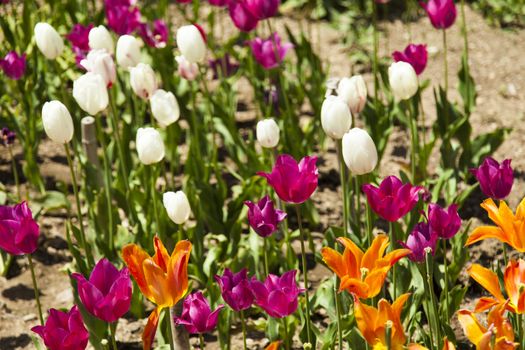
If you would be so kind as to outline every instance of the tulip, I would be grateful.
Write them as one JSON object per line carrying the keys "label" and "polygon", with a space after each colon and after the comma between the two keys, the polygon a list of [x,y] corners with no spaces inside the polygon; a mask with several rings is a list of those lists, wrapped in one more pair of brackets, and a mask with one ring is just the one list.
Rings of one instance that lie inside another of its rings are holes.
{"label": "tulip", "polygon": [[250,201],[244,201],[245,205],[249,207],[248,216],[249,224],[256,233],[262,237],[267,237],[273,234],[277,229],[278,224],[285,219],[287,214],[283,211],[274,209],[274,204],[268,195],[263,198],[257,204]]}
{"label": "tulip", "polygon": [[66,106],[59,101],[54,100],[54,101],[47,102],[43,105],[42,112],[42,118],[44,129],[48,137],[53,141],[59,143],[69,143],[73,137],[74,131],[73,120]]}
{"label": "tulip", "polygon": [[290,43],[281,44],[281,39],[277,33],[273,33],[270,37],[266,39],[262,39],[258,37],[253,40],[249,42],[252,50],[252,53],[257,62],[263,66],[267,70],[277,67],[284,59],[287,52],[294,46]]}
{"label": "tulip", "polygon": [[282,318],[290,315],[296,311],[298,306],[298,295],[304,292],[306,290],[298,288],[295,277],[298,270],[291,270],[280,276],[269,274],[264,283],[259,281],[254,277],[250,282],[250,287],[255,298],[255,304],[260,307],[270,316],[276,318]]}
{"label": "tulip", "polygon": [[88,36],[89,46],[90,50],[106,50],[109,54],[113,55],[115,51],[113,38],[105,26],[100,25],[91,29]]}
{"label": "tulip", "polygon": [[280,199],[289,203],[299,204],[304,202],[309,199],[317,187],[318,181],[318,170],[316,165],[317,157],[313,156],[305,156],[298,164],[292,156],[284,154],[278,156],[271,173],[258,172],[257,175],[261,176],[266,178],[269,185],[273,187]]}
{"label": "tulip", "polygon": [[388,70],[389,80],[392,92],[395,98],[399,100],[405,100],[410,98],[416,94],[419,86],[416,73],[414,69],[410,64],[406,62],[401,61],[392,63]]}
{"label": "tulip", "polygon": [[256,28],[258,23],[258,18],[252,13],[245,0],[231,0],[229,3],[229,14],[235,26],[240,30],[244,32],[249,32]]}
{"label": "tulip", "polygon": [[136,147],[138,154],[139,159],[143,164],[147,165],[157,163],[163,159],[165,155],[165,150],[164,143],[160,134],[156,129],[149,127],[144,128],[140,128],[137,130],[136,143]]}
{"label": "tulip", "polygon": [[365,130],[358,128],[353,128],[343,136],[342,143],[342,153],[344,162],[353,175],[363,175],[372,172],[375,168],[377,166],[378,158],[377,150],[374,142],[370,136]]}
{"label": "tulip", "polygon": [[26,69],[26,54],[19,55],[14,51],[10,51],[5,57],[4,59],[0,59],[0,67],[5,74],[11,79],[16,80],[20,79],[25,73]]}
{"label": "tulip", "polygon": [[53,27],[47,23],[40,22],[35,25],[34,29],[34,33],[36,44],[39,49],[44,56],[48,59],[56,59],[62,52],[64,47],[63,40]]}
{"label": "tulip", "polygon": [[269,148],[273,148],[277,146],[279,142],[280,138],[280,131],[278,126],[274,119],[268,118],[258,122],[256,128],[256,136],[257,140],[261,145],[262,147]]}
{"label": "tulip", "polygon": [[425,9],[430,20],[433,26],[437,29],[446,29],[450,27],[454,24],[457,14],[456,8],[453,0],[430,0],[427,2],[420,1],[420,5]]}
{"label": "tulip", "polygon": [[428,221],[431,228],[439,237],[445,239],[449,239],[455,236],[461,227],[461,218],[459,217],[457,205],[453,204],[454,205],[449,206],[447,210],[443,208],[436,204],[430,204],[428,210]]}
{"label": "tulip", "polygon": [[163,20],[158,19],[153,22],[153,29],[151,29],[149,25],[145,23],[142,23],[139,28],[139,32],[142,38],[147,45],[151,47],[160,48],[164,48],[167,42],[169,34],[169,30],[166,24]]}
{"label": "tulip", "polygon": [[488,197],[501,200],[507,197],[511,191],[514,177],[510,159],[505,159],[501,164],[491,157],[487,157],[477,169],[471,169],[470,172],[475,176],[479,183],[483,193]]}
{"label": "tulip", "polygon": [[178,72],[181,77],[189,81],[195,80],[199,73],[199,69],[197,64],[195,63],[191,63],[183,56],[176,56],[176,60],[178,64]]}
{"label": "tulip", "polygon": [[150,350],[157,328],[161,310],[176,305],[182,297],[186,294],[188,287],[188,275],[187,268],[192,246],[189,241],[178,241],[173,252],[170,256],[163,244],[158,237],[154,237],[154,244],[155,254],[152,258],[141,248],[135,244],[129,244],[125,246],[122,251],[122,256],[143,295],[147,297],[150,301],[158,306],[150,315],[142,336],[143,342],[143,349]]}
{"label": "tulip", "polygon": [[39,227],[37,223],[33,218],[32,213],[26,202],[23,202],[14,206],[6,206],[0,205],[0,248],[12,255],[18,255],[31,254],[36,251],[38,243],[39,232]]}
{"label": "tulip", "polygon": [[141,56],[140,50],[141,44],[136,38],[130,35],[124,35],[119,38],[117,42],[116,53],[116,58],[117,62],[122,68],[127,69],[136,66],[140,62]]}
{"label": "tulip", "polygon": [[230,0],[208,0],[209,4],[214,6],[223,7],[228,5],[229,1]]}
{"label": "tulip", "polygon": [[191,63],[199,63],[203,61],[205,57],[206,53],[206,39],[205,35],[203,31],[199,26],[195,25],[187,25],[179,28],[177,31],[176,37],[177,45],[182,55]]}
{"label": "tulip", "polygon": [[83,110],[91,115],[95,115],[100,112],[106,109],[109,103],[109,98],[107,88],[107,84],[104,77],[102,75],[92,72],[88,72],[76,79],[73,83],[73,96],[78,104]]}
{"label": "tulip", "polygon": [[124,35],[129,34],[133,32],[140,27],[141,23],[141,13],[137,7],[130,7],[130,5],[118,5],[110,6],[109,7],[107,3],[105,8],[106,12],[106,16],[109,27],[119,35]]}
{"label": "tulip", "polygon": [[85,327],[80,313],[77,306],[73,306],[69,312],[64,312],[54,309],[49,309],[49,316],[44,326],[34,326],[31,330],[42,338],[46,347],[50,350],[84,350],[87,346],[89,339],[89,333]]}
{"label": "tulip", "polygon": [[144,63],[140,63],[134,67],[130,68],[130,84],[132,88],[136,95],[144,99],[148,99],[157,89],[157,80],[154,72],[150,65]]}
{"label": "tulip", "polygon": [[96,50],[92,50],[88,53],[87,57],[80,62],[80,65],[85,68],[88,72],[92,72],[97,74],[101,76],[104,80],[107,87],[111,87],[116,80],[116,69],[115,64],[112,57],[110,53],[104,49],[100,49]]}
{"label": "tulip", "polygon": [[254,296],[250,288],[250,284],[247,275],[247,269],[245,268],[235,274],[230,270],[227,267],[224,272],[223,276],[215,275],[215,279],[219,285],[223,299],[232,309],[238,312],[250,308],[254,301]]}
{"label": "tulip", "polygon": [[409,235],[406,243],[400,242],[402,246],[411,251],[411,254],[408,256],[411,261],[417,262],[421,262],[425,261],[426,254],[427,248],[430,248],[432,252],[432,255],[434,255],[438,236],[435,231],[432,230],[430,224],[423,222],[417,224]]}
{"label": "tulip", "polygon": [[188,295],[183,303],[182,309],[182,313],[180,317],[175,316],[175,322],[179,325],[183,325],[190,334],[200,334],[212,332],[217,325],[219,312],[225,306],[221,304],[212,312],[208,301],[199,290],[198,292]]}
{"label": "tulip", "polygon": [[267,19],[273,17],[277,14],[280,4],[280,0],[245,0],[247,6],[249,10],[257,19],[262,20]]}
{"label": "tulip", "polygon": [[163,203],[169,217],[173,222],[179,225],[183,224],[187,221],[191,213],[191,208],[187,197],[185,193],[181,191],[175,192],[168,192],[164,193],[163,198]]}
{"label": "tulip", "polygon": [[91,273],[89,280],[79,273],[74,273],[70,276],[77,281],[78,293],[83,305],[89,313],[102,320],[108,323],[114,323],[129,310],[131,302],[132,288],[132,284],[129,275],[129,270],[125,267],[120,271],[115,268],[105,257],[98,262]]}
{"label": "tulip", "polygon": [[16,138],[16,134],[15,132],[10,130],[6,127],[5,127],[0,130],[0,143],[4,146],[9,146],[13,144]]}
{"label": "tulip", "polygon": [[403,52],[395,51],[392,55],[395,62],[399,62],[401,61],[409,63],[414,69],[417,75],[420,75],[424,70],[426,68],[428,56],[426,45],[422,44],[417,45],[411,44],[407,46]]}
{"label": "tulip", "polygon": [[170,125],[178,120],[180,116],[180,110],[179,105],[175,96],[172,92],[168,92],[161,89],[157,89],[153,94],[150,99],[151,108],[153,116],[156,120],[162,127],[166,127]]}
{"label": "tulip", "polygon": [[346,132],[348,131],[352,124],[352,116],[349,107],[343,99],[335,96],[329,96],[323,101],[321,112],[321,124],[326,134],[333,139],[341,139]]}
{"label": "tulip", "polygon": [[409,249],[396,249],[384,255],[385,251],[389,244],[389,239],[385,234],[380,234],[374,238],[368,250],[364,252],[354,243],[348,238],[340,237],[336,240],[345,247],[343,255],[334,249],[327,247],[322,248],[321,253],[323,260],[327,265],[341,280],[339,291],[345,290],[350,293],[361,299],[367,299],[377,296],[381,290],[387,275],[392,266],[399,260],[411,253]]}
{"label": "tulip", "polygon": [[73,47],[77,48],[83,51],[90,51],[89,42],[89,33],[93,27],[93,24],[88,24],[90,25],[85,26],[81,24],[75,24],[70,32],[66,35],[66,39],[71,43]]}
{"label": "tulip", "polygon": [[283,341],[275,341],[271,343],[266,347],[265,346],[265,350],[278,350],[282,342]]}
{"label": "tulip", "polygon": [[348,105],[352,114],[357,114],[361,113],[365,106],[367,99],[367,90],[365,82],[361,75],[357,75],[350,78],[343,78],[339,83],[337,88],[337,92],[338,96],[344,100]]}

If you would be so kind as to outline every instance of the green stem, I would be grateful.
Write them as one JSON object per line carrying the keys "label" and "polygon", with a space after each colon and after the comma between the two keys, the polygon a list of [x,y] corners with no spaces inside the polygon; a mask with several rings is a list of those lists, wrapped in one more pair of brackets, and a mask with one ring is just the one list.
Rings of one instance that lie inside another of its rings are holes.
{"label": "green stem", "polygon": [[118,348],[116,340],[116,331],[118,323],[118,321],[114,322],[109,324],[111,339],[113,350],[118,350]]}
{"label": "green stem", "polygon": [[506,245],[505,243],[502,243],[503,249],[503,254],[505,266],[507,266],[508,262],[507,250]]}
{"label": "green stem", "polygon": [[283,326],[283,337],[285,348],[286,350],[290,350],[290,341],[288,333],[287,320],[286,316],[282,318]]}
{"label": "green stem", "polygon": [[444,270],[444,286],[445,300],[446,304],[445,305],[445,309],[446,323],[448,324],[450,320],[449,303],[449,288],[448,284],[449,284],[448,272],[447,251],[447,247],[446,240],[444,239],[442,240],[443,244],[443,248]]}
{"label": "green stem", "polygon": [[410,131],[411,149],[410,153],[411,157],[411,167],[412,179],[413,183],[416,183],[418,178],[417,175],[418,164],[417,163],[417,156],[419,152],[418,141],[417,122],[417,118],[414,114],[411,101],[407,101],[408,107],[408,112],[409,112],[407,116],[409,124]]}
{"label": "green stem", "polygon": [[172,330],[173,331],[172,327],[175,327],[175,325],[172,325],[173,320],[172,316],[171,309],[170,307],[167,307],[165,313],[166,320],[167,326],[168,340],[170,347],[171,350],[174,350],[174,342]]}
{"label": "green stem", "polygon": [[366,216],[367,236],[367,240],[368,246],[369,248],[371,244],[373,239],[373,230],[372,215],[370,206],[368,202],[369,201],[365,201],[366,212]]}
{"label": "green stem", "polygon": [[337,147],[337,152],[339,167],[340,178],[342,194],[343,208],[343,231],[344,237],[348,237],[348,204],[346,184],[346,175],[345,177],[346,170],[346,166],[343,159],[342,154],[342,140],[335,140]]}
{"label": "green stem", "polygon": [[40,324],[44,326],[44,321],[43,316],[42,309],[40,301],[39,292],[36,277],[34,269],[34,265],[33,262],[32,257],[29,253],[27,256],[28,257],[29,265],[31,273],[32,280],[35,298],[39,315]]}
{"label": "green stem", "polygon": [[263,241],[263,248],[264,262],[265,276],[268,276],[269,274],[268,254],[267,249],[267,237],[262,237]]}
{"label": "green stem", "polygon": [[355,174],[353,178],[354,182],[355,195],[356,203],[356,218],[355,223],[357,227],[357,235],[361,238],[361,197],[360,184],[359,177]]}
{"label": "green stem", "polygon": [[448,52],[447,42],[446,29],[442,29],[443,39],[444,59],[443,63],[444,65],[444,71],[445,83],[444,87],[446,97],[448,94],[448,67],[447,50]]}
{"label": "green stem", "polygon": [[[468,37],[468,33],[467,24],[465,16],[465,12],[464,7],[465,7],[464,0],[461,0],[461,6],[460,4],[462,23],[462,30],[464,41],[464,47],[466,63],[465,68],[465,74],[464,79],[466,83],[470,74],[469,71],[469,56]],[[467,96],[470,96],[470,84],[465,84],[467,91]]]}
{"label": "green stem", "polygon": [[18,200],[20,201],[22,199],[20,187],[19,177],[15,159],[12,150],[12,146],[10,145],[7,146],[11,160],[13,173],[16,187]]}
{"label": "green stem", "polygon": [[[440,332],[440,326],[438,320],[438,311],[436,299],[433,286],[432,267],[432,255],[430,251],[427,251],[425,257],[426,281],[428,286],[428,290],[429,300],[430,304],[428,305],[429,313],[435,328],[435,334],[434,334],[436,342],[435,344],[439,350],[439,344],[441,337]],[[432,343],[433,348],[435,343]]]}
{"label": "green stem", "polygon": [[[394,251],[395,249],[396,234],[395,233],[395,223],[393,222],[389,222],[390,246],[390,251]],[[397,281],[396,270],[396,265],[394,264],[391,269],[392,271],[392,276],[393,292],[392,294],[393,300],[397,300],[397,286],[396,279]]]}
{"label": "green stem", "polygon": [[199,335],[199,340],[200,346],[200,350],[204,350],[205,348],[205,344],[203,335],[200,332]]}
{"label": "green stem", "polygon": [[247,339],[246,334],[246,323],[243,310],[240,310],[241,325],[242,329],[243,339],[243,349],[246,350],[247,350],[247,346],[246,339]]}
{"label": "green stem", "polygon": [[305,240],[306,240],[304,232],[302,225],[302,220],[300,208],[299,204],[295,205],[296,210],[301,240],[300,238],[301,245],[302,265],[305,290],[306,307],[305,310],[306,323],[307,333],[307,340],[311,345],[310,314],[310,305],[309,294],[308,287],[309,289],[308,277],[306,256],[305,245]]}
{"label": "green stem", "polygon": [[377,114],[378,110],[378,105],[379,99],[378,92],[379,88],[378,71],[378,30],[377,25],[378,27],[377,20],[377,5],[375,1],[372,1],[373,11],[373,63],[374,89],[374,108]]}
{"label": "green stem", "polygon": [[337,322],[338,342],[338,346],[339,350],[343,350],[343,342],[342,327],[342,323],[341,310],[340,295],[338,292],[337,287],[338,283],[337,276],[334,275],[334,294],[336,306]]}
{"label": "green stem", "polygon": [[155,227],[157,234],[160,234],[160,223],[159,214],[156,195],[156,176],[155,165],[151,165],[150,171],[149,173],[150,177],[150,181],[151,199],[153,203],[153,207],[155,220]]}

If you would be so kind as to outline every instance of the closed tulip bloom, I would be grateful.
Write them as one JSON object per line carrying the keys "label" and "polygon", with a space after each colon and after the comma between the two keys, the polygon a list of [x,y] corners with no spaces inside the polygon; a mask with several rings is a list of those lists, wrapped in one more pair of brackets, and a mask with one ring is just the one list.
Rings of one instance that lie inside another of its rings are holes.
{"label": "closed tulip bloom", "polygon": [[139,63],[138,65],[130,69],[130,84],[132,88],[136,95],[144,99],[149,99],[153,93],[157,90],[157,79],[154,71],[150,65],[143,63]]}
{"label": "closed tulip bloom", "polygon": [[73,96],[78,104],[83,110],[91,115],[95,115],[108,107],[109,99],[107,88],[107,84],[104,77],[102,75],[92,72],[88,72],[76,79],[73,83]]}
{"label": "closed tulip bloom", "polygon": [[350,78],[343,78],[339,83],[337,88],[337,92],[338,96],[344,100],[348,105],[350,109],[352,114],[357,114],[361,113],[365,106],[367,99],[367,88],[364,80],[361,75],[357,75]]}
{"label": "closed tulip bloom", "polygon": [[353,175],[362,175],[370,173],[374,170],[378,162],[378,156],[376,147],[374,142],[370,136],[365,130],[358,128],[353,128],[343,136],[342,143],[342,151],[344,162]]}
{"label": "closed tulip bloom", "polygon": [[277,229],[280,222],[284,220],[287,214],[280,210],[274,208],[274,204],[268,195],[259,201],[259,203],[254,203],[250,201],[245,201],[245,205],[247,205],[249,209],[248,214],[248,220],[250,225],[256,233],[262,237],[267,237],[273,234]]}
{"label": "closed tulip bloom", "polygon": [[89,280],[79,273],[73,273],[71,277],[77,281],[78,293],[83,305],[89,313],[102,320],[108,323],[114,323],[129,310],[131,302],[132,288],[132,284],[129,275],[129,270],[125,267],[120,271],[111,264],[105,257],[98,262],[91,273]]}
{"label": "closed tulip bloom", "polygon": [[388,70],[389,80],[392,92],[394,96],[397,100],[405,100],[410,98],[414,96],[417,92],[419,87],[416,73],[414,69],[410,64],[406,62],[401,61],[392,63]]}
{"label": "closed tulip bloom", "polygon": [[352,116],[348,106],[344,100],[335,96],[329,96],[323,101],[321,112],[321,124],[326,134],[333,139],[341,139],[346,132],[348,131],[352,124]]}
{"label": "closed tulip bloom", "polygon": [[273,148],[277,146],[279,142],[280,138],[280,131],[278,126],[274,119],[268,118],[258,122],[256,128],[256,136],[257,140],[261,145],[262,147],[269,148]]}
{"label": "closed tulip bloom", "polygon": [[475,176],[479,183],[482,191],[486,196],[494,199],[503,200],[510,194],[513,184],[514,177],[511,165],[511,159],[505,159],[501,164],[491,157],[487,157],[477,169],[471,169],[470,172]]}
{"label": "closed tulip bloom", "polygon": [[133,32],[139,28],[141,24],[141,15],[140,10],[136,7],[131,7],[131,5],[112,5],[106,4],[105,9],[108,26],[119,35],[124,35],[129,34]]}
{"label": "closed tulip bloom", "polygon": [[426,47],[426,45],[422,44],[417,45],[415,44],[410,44],[405,48],[403,52],[395,51],[392,55],[395,62],[399,62],[401,61],[409,63],[414,69],[417,75],[419,75],[423,72],[426,67],[428,58],[428,53]]}
{"label": "closed tulip bloom", "polygon": [[215,279],[219,285],[223,299],[236,312],[250,308],[254,301],[254,297],[250,288],[250,284],[247,275],[247,269],[245,268],[234,274],[230,269],[226,268],[224,272],[223,276],[215,275]]}
{"label": "closed tulip bloom", "polygon": [[69,143],[73,137],[74,131],[74,127],[72,118],[68,110],[64,104],[59,101],[54,100],[54,101],[47,102],[43,105],[42,112],[42,118],[44,129],[48,137],[53,141],[59,143]]}
{"label": "closed tulip bloom", "polygon": [[140,47],[141,49],[141,43],[134,37],[130,35],[124,35],[119,38],[117,42],[116,53],[116,58],[118,65],[125,69],[131,68],[136,66],[140,61],[141,57]]}
{"label": "closed tulip bloom", "polygon": [[80,65],[85,68],[88,72],[92,72],[98,74],[103,78],[105,82],[107,87],[111,87],[116,80],[116,69],[115,64],[112,57],[110,53],[104,49],[100,49],[96,50],[92,50],[88,53],[87,57],[80,62]]}
{"label": "closed tulip bloom", "polygon": [[206,53],[206,39],[203,32],[201,28],[196,25],[191,25],[181,26],[177,31],[176,37],[177,45],[182,55],[191,63],[198,63],[203,61],[205,57]]}
{"label": "closed tulip bloom", "polygon": [[183,56],[176,56],[176,60],[178,64],[178,72],[180,76],[186,80],[190,81],[195,80],[199,73],[198,65],[195,63],[191,63]]}
{"label": "closed tulip bloom", "polygon": [[163,127],[167,127],[178,120],[180,116],[180,110],[179,105],[175,96],[172,92],[168,92],[161,89],[157,89],[150,98],[150,102],[152,113],[157,122]]}
{"label": "closed tulip bloom", "polygon": [[191,209],[190,204],[187,197],[185,193],[181,191],[175,192],[167,192],[163,194],[163,203],[169,217],[173,222],[179,225],[185,223],[188,219],[191,213]]}
{"label": "closed tulip bloom", "polygon": [[296,281],[296,276],[297,270],[291,270],[280,276],[269,274],[264,283],[259,281],[254,277],[250,282],[250,287],[255,298],[255,304],[260,307],[270,316],[276,318],[282,318],[291,315],[297,310],[298,304],[298,296],[306,290],[298,288]]}
{"label": "closed tulip bloom", "polygon": [[455,204],[451,205],[446,209],[443,208],[436,204],[430,204],[428,208],[428,222],[432,230],[441,238],[445,239],[449,239],[455,236],[458,232],[461,227],[461,219],[458,213],[458,206]]}
{"label": "closed tulip bloom", "polygon": [[183,303],[182,309],[182,313],[180,317],[175,316],[175,320],[178,325],[183,325],[190,334],[200,334],[212,332],[216,328],[218,320],[219,313],[224,306],[221,303],[213,312],[211,309],[208,301],[199,290],[198,292],[188,295]]}
{"label": "closed tulip bloom", "polygon": [[57,32],[52,26],[47,23],[40,22],[35,25],[34,30],[35,41],[37,46],[43,55],[48,59],[56,59],[62,52],[64,47],[63,40]]}
{"label": "closed tulip bloom", "polygon": [[33,218],[32,213],[26,202],[23,202],[14,206],[0,206],[0,248],[10,254],[17,255],[31,254],[36,251],[38,243],[39,232],[39,226]]}
{"label": "closed tulip bloom", "polygon": [[4,59],[0,59],[0,67],[4,73],[11,79],[16,80],[20,79],[25,73],[26,69],[26,54],[19,55],[14,51],[10,51],[5,57]]}
{"label": "closed tulip bloom", "polygon": [[269,185],[273,187],[280,199],[288,203],[300,204],[309,199],[317,187],[318,181],[318,169],[316,165],[317,160],[317,156],[305,156],[298,164],[292,156],[285,154],[278,156],[271,173],[257,172],[258,175],[266,178]]}
{"label": "closed tulip bloom", "polygon": [[249,43],[251,47],[253,56],[258,63],[264,68],[268,70],[277,67],[284,59],[287,53],[294,46],[290,43],[281,44],[281,38],[277,33],[273,33],[271,36],[266,39],[264,39],[257,37]]}
{"label": "closed tulip bloom", "polygon": [[408,256],[411,261],[417,262],[421,262],[425,261],[426,253],[427,248],[430,248],[432,252],[432,255],[434,255],[438,236],[435,231],[433,231],[428,223],[424,222],[419,222],[414,228],[409,235],[407,239],[406,243],[400,242],[402,246],[411,251],[411,254]]}
{"label": "closed tulip bloom", "polygon": [[88,38],[89,44],[89,48],[93,50],[106,50],[110,54],[114,54],[115,51],[113,38],[105,26],[99,24],[99,26],[92,28],[89,33]]}
{"label": "closed tulip bloom", "polygon": [[240,30],[244,32],[249,32],[256,28],[258,23],[258,18],[252,13],[245,0],[231,0],[229,3],[229,14],[232,21],[236,27]]}
{"label": "closed tulip bloom", "polygon": [[267,19],[273,17],[277,14],[280,4],[280,0],[245,0],[247,6],[250,11],[257,19],[262,20]]}
{"label": "closed tulip bloom", "polygon": [[430,0],[427,2],[420,1],[420,5],[425,9],[430,20],[433,26],[437,29],[446,29],[450,27],[454,24],[457,14],[456,7],[453,0]]}
{"label": "closed tulip bloom", "polygon": [[144,128],[139,128],[137,132],[136,141],[136,146],[138,154],[139,159],[143,164],[147,165],[157,163],[163,159],[165,155],[165,150],[164,143],[161,136],[159,132],[153,128],[149,127]]}
{"label": "closed tulip bloom", "polygon": [[90,47],[89,46],[89,32],[93,27],[93,23],[85,26],[81,24],[77,23],[73,27],[71,31],[66,35],[66,39],[70,42],[72,46],[77,48],[83,51],[89,51]]}

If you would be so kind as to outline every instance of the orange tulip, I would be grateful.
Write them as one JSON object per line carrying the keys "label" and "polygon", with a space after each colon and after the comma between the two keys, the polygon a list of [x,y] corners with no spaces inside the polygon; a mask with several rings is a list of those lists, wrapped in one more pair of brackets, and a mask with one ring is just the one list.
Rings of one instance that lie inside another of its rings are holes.
{"label": "orange tulip", "polygon": [[159,238],[155,236],[154,241],[155,254],[152,257],[136,244],[128,244],[123,249],[123,259],[128,267],[131,274],[136,281],[143,295],[158,306],[150,315],[142,337],[143,341],[143,349],[148,350],[151,348],[158,324],[160,313],[163,308],[174,306],[186,293],[188,288],[188,275],[187,270],[188,262],[192,246],[190,242],[186,240],[178,242],[174,250],[170,256]]}
{"label": "orange tulip", "polygon": [[337,239],[345,248],[342,254],[333,249],[326,247],[321,250],[323,260],[333,272],[334,271],[341,280],[339,291],[346,290],[359,298],[364,299],[374,297],[379,294],[389,270],[397,261],[411,253],[409,249],[400,249],[394,250],[384,255],[389,243],[389,238],[383,234],[379,234],[373,241],[368,250],[364,252],[354,243],[350,239],[341,237]]}
{"label": "orange tulip", "polygon": [[515,249],[521,252],[525,252],[525,197],[518,206],[515,216],[504,201],[500,201],[499,209],[491,198],[486,200],[480,205],[488,212],[489,218],[498,226],[482,226],[475,229],[470,235],[467,240],[466,245],[470,245],[479,241],[490,238],[496,239],[511,246]]}
{"label": "orange tulip", "polygon": [[275,341],[271,343],[264,349],[267,350],[278,350],[282,341]]}
{"label": "orange tulip", "polygon": [[[456,350],[456,348],[454,344],[450,341],[449,341],[447,337],[444,337],[443,342],[443,346],[442,350]],[[422,345],[416,343],[412,343],[407,346],[407,349],[410,350],[429,350],[429,349]]]}

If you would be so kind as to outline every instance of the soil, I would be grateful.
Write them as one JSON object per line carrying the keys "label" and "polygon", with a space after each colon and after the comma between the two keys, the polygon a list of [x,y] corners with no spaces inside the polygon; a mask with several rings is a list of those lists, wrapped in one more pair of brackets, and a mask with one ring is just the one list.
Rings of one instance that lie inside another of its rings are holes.
{"label": "soil", "polygon": [[[471,70],[478,87],[477,106],[471,118],[475,134],[503,127],[512,127],[512,131],[503,145],[495,154],[495,159],[512,158],[516,176],[513,191],[509,198],[510,206],[515,207],[519,202],[525,189],[524,126],[521,122],[525,112],[524,80],[525,62],[522,58],[525,39],[525,30],[505,31],[489,26],[479,14],[467,7],[466,12],[469,29]],[[68,282],[67,273],[71,260],[65,239],[64,212],[47,213],[39,219],[42,234],[39,248],[34,257],[43,308],[70,308],[73,300],[72,290]],[[30,328],[38,323],[37,313],[27,261],[26,257],[17,257],[7,278],[0,278],[0,349],[33,349]],[[442,60],[443,56],[441,32],[433,29],[427,18],[421,18],[407,26],[398,20],[382,23],[381,49],[383,56],[388,56],[394,50],[402,50],[409,42],[426,43],[431,53],[428,66],[422,77],[437,84],[443,80]],[[318,236],[330,225],[341,225],[341,207],[332,203],[340,203],[340,191],[336,157],[333,145],[329,145],[328,151],[321,155],[322,161],[320,187],[313,197],[321,219],[321,227],[314,234]],[[349,58],[349,47],[341,45],[341,33],[325,23],[314,23],[312,31],[324,40],[313,47],[320,47],[321,60],[330,66],[330,75],[336,77],[348,76],[352,70]],[[65,156],[61,148],[44,139],[40,147],[41,171],[49,184],[54,184],[58,180],[69,181]],[[406,152],[398,152],[408,140],[404,131],[395,130],[380,169],[380,174],[384,176],[397,173],[408,161]],[[449,47],[448,60],[449,64],[451,95],[457,98],[457,79],[455,75],[459,68],[463,44],[459,22],[447,32]],[[122,319],[119,325],[117,338],[120,349],[140,349],[140,338],[145,320]],[[500,245],[492,241],[485,241],[469,250],[473,261],[490,262],[501,258]],[[0,155],[0,180],[13,190],[9,159],[3,151]],[[261,333],[249,330],[248,348],[260,349],[269,342]],[[435,117],[433,98],[431,88],[424,93],[424,106],[428,116],[428,127]],[[239,116],[243,119],[254,119],[252,96],[249,92],[241,97],[241,102],[249,108]],[[317,283],[330,275],[329,270],[318,264],[310,273],[313,281]],[[473,209],[464,219],[473,219],[472,227],[478,226],[485,217],[483,211]],[[481,290],[471,288],[464,305],[469,307]],[[279,28],[288,23],[293,28],[299,28],[296,20],[280,18],[276,21]],[[240,348],[241,336],[237,329],[232,342],[234,348]],[[209,349],[218,348],[216,337],[210,336],[207,340]],[[22,160],[21,150],[15,147],[16,158]],[[225,21],[226,32],[231,31],[229,21]],[[480,202],[475,200],[471,204],[475,209]],[[431,169],[439,160],[434,157]],[[462,276],[462,281],[467,282],[469,277]],[[370,75],[365,73],[365,78],[370,80]]]}

